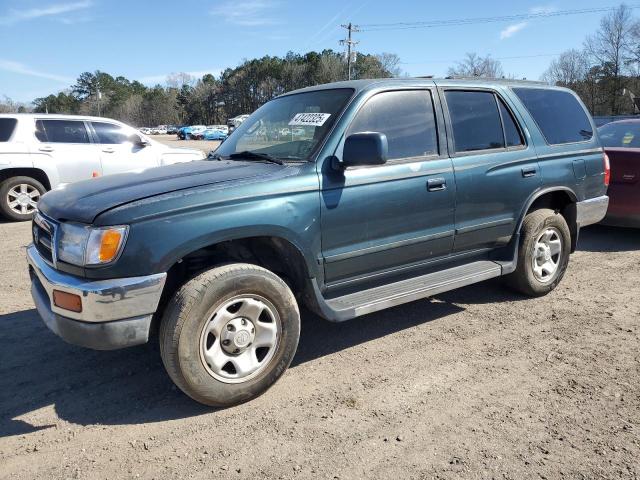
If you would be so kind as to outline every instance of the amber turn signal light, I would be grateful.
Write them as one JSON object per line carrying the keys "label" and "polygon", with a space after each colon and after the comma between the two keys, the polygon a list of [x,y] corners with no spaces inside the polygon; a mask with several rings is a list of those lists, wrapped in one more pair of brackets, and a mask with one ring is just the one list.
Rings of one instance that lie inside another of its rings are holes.
{"label": "amber turn signal light", "polygon": [[74,312],[78,313],[82,312],[82,306],[81,297],[77,295],[57,290],[53,290],[53,299],[54,305],[60,308]]}
{"label": "amber turn signal light", "polygon": [[115,230],[107,230],[103,235],[101,241],[99,253],[99,258],[100,262],[109,262],[114,259],[118,251],[122,237],[121,231]]}

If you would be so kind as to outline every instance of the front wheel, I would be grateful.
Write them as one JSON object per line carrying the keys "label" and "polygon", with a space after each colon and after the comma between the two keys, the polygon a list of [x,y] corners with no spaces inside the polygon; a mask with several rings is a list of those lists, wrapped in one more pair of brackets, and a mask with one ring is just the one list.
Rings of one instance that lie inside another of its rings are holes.
{"label": "front wheel", "polygon": [[549,209],[540,209],[527,214],[522,225],[517,268],[513,273],[504,277],[507,285],[522,293],[531,296],[542,296],[555,289],[565,274],[568,265],[571,245],[571,238],[568,226],[563,216]]}
{"label": "front wheel", "polygon": [[230,264],[206,271],[185,284],[169,303],[160,327],[160,349],[163,362],[170,377],[179,388],[193,399],[203,404],[222,407],[238,404],[252,399],[263,393],[276,382],[288,367],[296,352],[300,330],[300,315],[294,295],[284,281],[266,269],[251,264]]}

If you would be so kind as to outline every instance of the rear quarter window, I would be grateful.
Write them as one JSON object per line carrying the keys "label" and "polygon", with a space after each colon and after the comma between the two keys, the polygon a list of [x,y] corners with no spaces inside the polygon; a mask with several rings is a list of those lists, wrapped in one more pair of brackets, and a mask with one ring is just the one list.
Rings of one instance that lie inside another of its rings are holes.
{"label": "rear quarter window", "polygon": [[548,144],[553,145],[589,141],[593,136],[593,129],[585,110],[572,93],[566,91],[540,88],[513,88],[514,93],[518,96],[536,122]]}
{"label": "rear quarter window", "polygon": [[5,142],[9,141],[14,131],[17,124],[17,119],[13,118],[0,118],[0,142]]}

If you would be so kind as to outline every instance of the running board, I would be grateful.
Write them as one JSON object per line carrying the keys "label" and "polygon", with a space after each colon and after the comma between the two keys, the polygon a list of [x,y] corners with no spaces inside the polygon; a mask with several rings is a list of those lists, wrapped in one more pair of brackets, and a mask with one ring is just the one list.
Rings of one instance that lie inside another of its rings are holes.
{"label": "running board", "polygon": [[500,264],[492,261],[479,261],[426,275],[381,286],[331,299],[324,300],[323,312],[330,320],[342,321],[420,299],[496,277],[501,276],[502,268]]}

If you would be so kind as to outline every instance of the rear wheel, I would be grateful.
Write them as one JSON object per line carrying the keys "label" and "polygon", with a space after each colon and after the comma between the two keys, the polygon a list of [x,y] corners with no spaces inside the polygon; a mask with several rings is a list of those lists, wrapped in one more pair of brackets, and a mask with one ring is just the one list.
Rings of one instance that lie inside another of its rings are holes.
{"label": "rear wheel", "polygon": [[517,269],[505,278],[507,285],[529,296],[541,296],[550,292],[558,285],[565,273],[568,265],[571,245],[571,240],[569,228],[563,216],[549,209],[540,209],[526,215],[522,227]]}
{"label": "rear wheel", "polygon": [[266,391],[287,369],[296,351],[300,332],[300,317],[295,297],[284,281],[267,269],[247,264],[231,264],[206,271],[184,285],[169,303],[160,327],[160,343],[162,360],[171,378],[182,391],[197,401],[212,406],[230,406],[252,399]]}
{"label": "rear wheel", "polygon": [[37,208],[37,204],[41,197],[46,191],[45,187],[39,182],[31,177],[23,176],[9,178],[0,183],[0,213],[9,220],[23,221],[30,220],[33,216]]}

